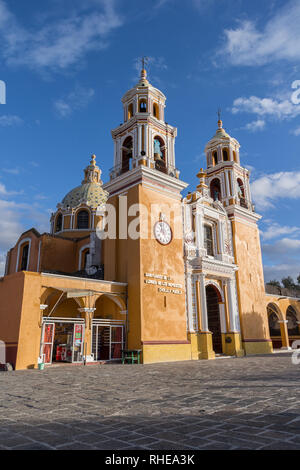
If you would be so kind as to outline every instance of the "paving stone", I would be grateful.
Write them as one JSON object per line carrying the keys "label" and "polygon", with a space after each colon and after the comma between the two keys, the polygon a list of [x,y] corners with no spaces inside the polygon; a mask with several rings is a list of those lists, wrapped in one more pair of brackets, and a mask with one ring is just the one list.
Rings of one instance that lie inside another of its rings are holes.
{"label": "paving stone", "polygon": [[0,374],[0,449],[93,449],[114,450],[131,449],[170,450],[201,449],[208,450],[231,449],[300,449],[300,424],[299,367],[292,365],[289,355],[280,354],[208,361],[192,361],[162,364],[135,365],[126,367],[119,364],[84,367],[49,367],[42,374],[37,371],[14,371],[9,374]]}

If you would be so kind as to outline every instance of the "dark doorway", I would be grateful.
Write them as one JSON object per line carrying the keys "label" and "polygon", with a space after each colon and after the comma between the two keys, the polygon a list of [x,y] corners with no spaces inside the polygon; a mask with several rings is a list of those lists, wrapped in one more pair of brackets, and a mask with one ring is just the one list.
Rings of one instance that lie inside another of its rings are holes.
{"label": "dark doorway", "polygon": [[206,289],[207,309],[208,321],[208,325],[209,331],[213,333],[212,337],[213,349],[215,353],[222,353],[222,344],[221,327],[220,320],[219,303],[219,299],[218,294],[216,290],[213,286],[207,286]]}

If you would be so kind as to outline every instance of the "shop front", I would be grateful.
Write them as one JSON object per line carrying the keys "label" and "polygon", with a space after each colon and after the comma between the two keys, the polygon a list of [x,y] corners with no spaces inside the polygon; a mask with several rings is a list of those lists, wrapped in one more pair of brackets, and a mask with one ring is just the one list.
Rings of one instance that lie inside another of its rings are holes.
{"label": "shop front", "polygon": [[[45,364],[50,365],[56,363],[83,363],[85,358],[85,323],[83,319],[57,318],[44,318],[43,321],[40,356]],[[111,320],[94,320],[92,323],[92,333],[91,352],[87,351],[87,362],[102,361],[119,361],[122,357],[122,350],[125,346],[125,327],[124,322]]]}
{"label": "shop front", "polygon": [[115,320],[93,320],[92,325],[92,353],[95,361],[114,361],[122,359],[122,351],[125,347],[125,327],[124,322]]}
{"label": "shop front", "polygon": [[40,357],[42,357],[45,364],[60,363],[82,363],[84,359],[84,343],[85,329],[84,320],[65,318],[51,318],[51,320],[47,319],[43,319],[42,336],[41,340]]}

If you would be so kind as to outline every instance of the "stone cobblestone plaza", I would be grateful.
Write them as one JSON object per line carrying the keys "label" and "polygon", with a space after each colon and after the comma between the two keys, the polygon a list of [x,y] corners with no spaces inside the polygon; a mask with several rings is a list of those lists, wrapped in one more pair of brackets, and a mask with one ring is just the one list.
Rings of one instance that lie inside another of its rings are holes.
{"label": "stone cobblestone plaza", "polygon": [[293,450],[300,449],[300,431],[299,366],[292,364],[290,353],[240,358],[221,358],[214,361],[196,361],[142,365],[121,365],[59,366],[47,368],[43,371],[33,370],[0,373],[0,449],[45,449],[86,450],[90,449],[113,450],[175,450],[278,449]]}

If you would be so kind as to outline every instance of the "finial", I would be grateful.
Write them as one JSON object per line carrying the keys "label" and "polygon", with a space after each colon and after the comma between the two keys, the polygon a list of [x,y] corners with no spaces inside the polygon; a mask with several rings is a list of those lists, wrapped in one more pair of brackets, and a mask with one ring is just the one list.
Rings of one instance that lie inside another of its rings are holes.
{"label": "finial", "polygon": [[145,68],[147,63],[148,63],[149,59],[148,57],[144,56],[141,59],[142,66],[141,75],[141,79],[142,79],[146,80],[147,78],[147,72]]}
{"label": "finial", "polygon": [[92,153],[91,160],[90,164],[94,166],[96,166],[96,156],[97,155],[93,154]]}
{"label": "finial", "polygon": [[221,108],[218,108],[218,114],[217,112],[218,116],[218,128],[221,129],[222,129],[223,124],[221,118]]}
{"label": "finial", "polygon": [[203,168],[201,168],[198,174],[197,175],[197,176],[199,179],[204,178],[206,177],[206,173]]}

